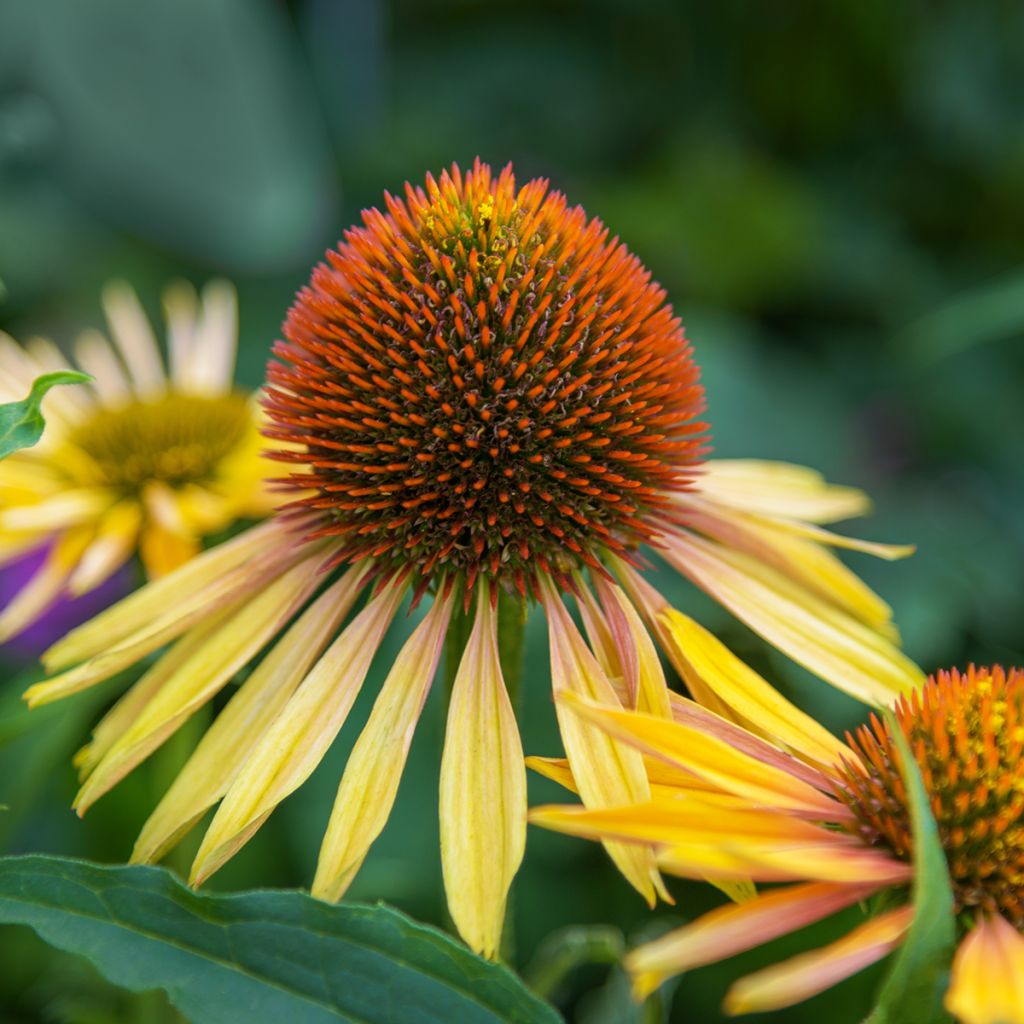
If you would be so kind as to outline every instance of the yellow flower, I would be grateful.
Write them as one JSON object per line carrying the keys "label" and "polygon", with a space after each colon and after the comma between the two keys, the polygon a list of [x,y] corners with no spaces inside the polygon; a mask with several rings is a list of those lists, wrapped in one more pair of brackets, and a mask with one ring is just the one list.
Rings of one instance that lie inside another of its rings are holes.
{"label": "yellow flower", "polygon": [[[162,576],[198,553],[203,536],[225,529],[238,519],[266,516],[274,503],[263,481],[270,464],[261,458],[260,412],[251,397],[233,390],[232,380],[237,333],[234,289],[220,281],[206,287],[200,306],[191,287],[180,283],[166,290],[165,301],[169,326],[170,374],[166,373],[153,332],[134,293],[124,284],[111,284],[102,297],[114,345],[97,331],[82,333],[75,346],[77,362],[95,381],[60,399],[46,398],[47,429],[40,443],[0,463],[0,564],[48,543],[50,551],[42,567],[0,613],[0,642],[32,624],[61,594],[79,595],[94,589],[138,551],[149,577]],[[23,396],[34,377],[66,366],[64,356],[48,341],[36,338],[23,349],[0,333],[0,402]]]}
{"label": "yellow flower", "polygon": [[[615,808],[543,807],[531,812],[535,823],[571,834],[656,849],[659,868],[682,877],[796,883],[768,889],[746,901],[720,908],[630,954],[627,963],[640,999],[670,976],[729,957],[805,926],[888,888],[893,890],[889,908],[830,945],[738,980],[725,998],[726,1011],[740,1013],[780,1009],[810,997],[885,956],[903,940],[913,912],[905,900],[912,875],[912,837],[909,811],[890,728],[875,716],[844,744],[795,709],[697,624],[686,621],[687,648],[709,688],[734,694],[737,683],[761,697],[737,701],[750,728],[728,722],[681,698],[675,700],[673,721],[568,697],[566,710],[648,757],[651,800]],[[895,704],[896,719],[920,768],[947,860],[958,916],[967,925],[953,965],[946,1006],[964,1024],[1024,1024],[1024,675],[1024,671],[972,667],[964,674],[942,671]],[[537,761],[540,770],[572,787],[576,785],[566,763]]]}
{"label": "yellow flower", "polygon": [[[829,486],[813,471],[761,462],[703,462],[703,395],[690,346],[662,291],[635,257],[602,226],[538,178],[518,188],[510,167],[496,176],[479,162],[466,176],[457,169],[367,212],[296,297],[268,371],[268,435],[291,447],[277,456],[295,471],[281,488],[295,493],[276,519],[200,556],[70,634],[45,656],[56,677],[28,691],[31,704],[54,700],[92,685],[173,641],[173,645],[100,724],[80,760],[84,782],[76,807],[84,812],[267,646],[269,651],[224,709],[142,831],[133,857],[155,861],[216,804],[220,804],[193,866],[193,881],[205,880],[246,842],[279,803],[311,774],[342,727],[379,645],[407,595],[433,603],[394,663],[343,775],[312,888],[320,897],[340,899],[385,822],[452,616],[472,613],[471,634],[454,681],[440,776],[441,858],[451,914],[467,943],[490,956],[498,949],[506,894],[523,854],[526,825],[525,771],[516,721],[499,660],[497,608],[540,603],[548,622],[554,691],[668,717],[672,706],[655,643],[688,672],[662,599],[640,571],[646,544],[791,656],[852,693],[879,702],[919,681],[919,672],[896,648],[888,608],[827,550],[850,545],[890,559],[908,552],[839,538],[818,525],[866,511],[861,492]],[[650,790],[641,754],[557,706],[571,768],[589,807],[647,800]],[[663,888],[652,849],[609,840],[609,851],[631,884],[652,903]],[[723,699],[688,676],[698,698],[719,710]],[[565,603],[576,597],[589,639],[578,630]]]}

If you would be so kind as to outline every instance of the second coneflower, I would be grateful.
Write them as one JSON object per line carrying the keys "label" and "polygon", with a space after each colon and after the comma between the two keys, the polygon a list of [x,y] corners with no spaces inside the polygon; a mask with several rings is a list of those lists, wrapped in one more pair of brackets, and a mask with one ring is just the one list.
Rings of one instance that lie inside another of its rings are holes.
{"label": "second coneflower", "polygon": [[[736,696],[751,729],[745,729],[678,698],[673,722],[567,698],[573,712],[648,758],[652,796],[645,804],[595,810],[570,807],[536,808],[536,823],[577,835],[656,848],[659,867],[681,877],[794,883],[766,890],[740,904],[723,907],[631,953],[627,960],[637,996],[643,998],[666,978],[737,954],[804,927],[885,891],[887,907],[835,942],[739,980],[730,990],[724,1008],[731,1013],[776,1010],[807,999],[886,956],[903,941],[914,912],[908,901],[914,849],[910,804],[892,727],[875,716],[844,744],[787,702],[711,636],[687,620],[691,671]],[[961,935],[945,1000],[947,1009],[965,1024],[1024,1024],[1024,671],[972,667],[965,673],[942,671],[896,703],[894,719],[918,765],[947,863]],[[572,774],[565,762],[536,759],[534,767],[572,787]]]}
{"label": "second coneflower", "polygon": [[[893,558],[904,551],[841,539],[819,525],[865,511],[863,494],[826,484],[812,471],[770,463],[703,463],[703,395],[690,347],[662,290],[624,245],[540,179],[518,187],[510,167],[497,176],[479,162],[464,176],[457,168],[370,211],[316,270],[289,314],[268,373],[269,436],[288,445],[292,498],[274,521],[221,545],[72,633],[49,652],[46,666],[63,674],[28,691],[31,704],[49,702],[93,684],[171,642],[172,647],[103,719],[82,756],[81,812],[147,756],[272,641],[268,651],[222,712],[142,831],[134,859],[156,860],[215,805],[219,805],[192,868],[196,883],[219,869],[314,770],[346,719],[382,638],[407,596],[432,603],[392,666],[346,768],[322,846],[313,892],[330,900],[342,896],[389,815],[415,726],[454,616],[474,617],[451,694],[440,789],[442,863],[452,918],[473,948],[495,955],[509,885],[522,857],[525,837],[525,778],[518,730],[499,659],[498,594],[541,605],[548,619],[553,687],[602,702],[670,714],[670,698],[649,631],[681,665],[662,599],[641,574],[640,547],[648,545],[790,656],[860,698],[879,702],[918,680],[917,669],[895,649],[888,608],[826,549],[838,543]],[[641,755],[558,708],[564,745],[584,799],[593,808],[645,800],[650,790]],[[629,881],[652,902],[660,884],[652,849],[612,842],[608,848]],[[570,592],[579,603],[590,642],[576,629],[564,602]],[[717,696],[697,684],[698,698],[720,708]]]}

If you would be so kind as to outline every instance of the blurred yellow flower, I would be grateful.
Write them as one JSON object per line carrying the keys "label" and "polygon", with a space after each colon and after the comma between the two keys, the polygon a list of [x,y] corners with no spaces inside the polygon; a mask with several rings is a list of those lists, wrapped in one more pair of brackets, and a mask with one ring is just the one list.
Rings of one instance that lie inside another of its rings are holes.
{"label": "blurred yellow flower", "polygon": [[[239,519],[263,517],[271,511],[274,501],[264,482],[269,465],[261,456],[260,413],[253,397],[234,390],[233,377],[237,332],[235,292],[225,281],[207,285],[199,302],[191,287],[179,282],[165,291],[170,369],[166,373],[154,333],[133,291],[125,284],[111,284],[102,297],[113,344],[97,331],[84,332],[74,345],[77,364],[94,378],[92,385],[44,402],[49,425],[40,443],[0,463],[0,564],[47,544],[50,548],[44,564],[0,612],[0,642],[32,624],[62,594],[77,596],[94,589],[138,551],[149,577],[162,576],[199,552],[203,536],[221,531]],[[40,374],[67,367],[65,357],[51,342],[37,337],[23,348],[0,333],[0,402],[19,397]]]}

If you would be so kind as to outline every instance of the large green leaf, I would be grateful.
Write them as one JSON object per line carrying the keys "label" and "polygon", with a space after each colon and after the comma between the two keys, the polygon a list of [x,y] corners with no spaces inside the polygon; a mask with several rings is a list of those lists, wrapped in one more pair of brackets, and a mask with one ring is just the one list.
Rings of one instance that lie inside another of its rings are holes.
{"label": "large green leaf", "polygon": [[909,802],[914,845],[914,917],[906,938],[899,949],[879,994],[877,1006],[864,1024],[937,1024],[953,1020],[942,1007],[955,940],[954,903],[945,856],[920,772],[902,731],[891,713],[886,713],[886,719],[899,755],[901,773]]}
{"label": "large green leaf", "polygon": [[112,982],[134,991],[164,989],[173,1003],[195,1024],[352,1022],[363,1024],[558,1024],[557,1013],[531,993],[504,967],[483,961],[447,936],[382,905],[329,905],[298,891],[261,891],[230,895],[194,894],[163,869],[101,866],[52,856],[31,855],[0,859],[0,922],[30,925],[49,944],[85,956]]}
{"label": "large green leaf", "polygon": [[42,375],[33,382],[29,395],[23,400],[0,405],[0,459],[20,450],[35,445],[41,438],[45,424],[41,409],[43,399],[48,391],[56,385],[84,383],[92,379],[89,375],[75,371],[59,371]]}

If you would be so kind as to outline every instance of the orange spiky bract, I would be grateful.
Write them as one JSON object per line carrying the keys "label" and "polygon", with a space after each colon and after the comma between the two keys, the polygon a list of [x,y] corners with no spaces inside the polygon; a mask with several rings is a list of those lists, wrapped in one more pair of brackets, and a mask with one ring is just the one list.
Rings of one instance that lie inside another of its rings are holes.
{"label": "orange spiky bract", "polygon": [[[900,699],[895,708],[897,722],[908,740],[923,779],[945,852],[958,909],[980,908],[1003,915],[1020,930],[1024,922],[1024,670],[971,667],[966,673],[942,671],[931,677],[922,689]],[[860,764],[846,763],[839,793],[857,815],[859,833],[868,842],[885,844],[899,857],[910,860],[913,842],[906,796],[888,726],[873,715],[870,723],[846,738],[862,759]]]}
{"label": "orange spiky bract", "polygon": [[518,188],[510,165],[496,177],[479,160],[465,176],[457,166],[421,187],[406,186],[404,199],[385,194],[386,212],[371,208],[314,273],[290,310],[268,374],[269,435],[302,446],[278,457],[312,471],[289,478],[296,488],[309,492],[290,507],[316,515],[316,534],[342,539],[338,562],[372,556],[383,575],[413,572],[426,582],[445,572],[462,581],[467,599],[480,578],[525,594],[542,572],[567,587],[569,574],[584,565],[599,569],[601,553],[629,554],[671,519],[668,492],[688,487],[702,454],[703,389],[680,323],[641,263],[605,227],[537,178]]}

